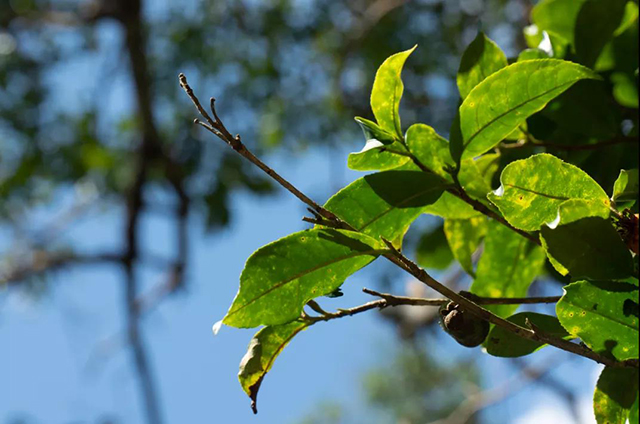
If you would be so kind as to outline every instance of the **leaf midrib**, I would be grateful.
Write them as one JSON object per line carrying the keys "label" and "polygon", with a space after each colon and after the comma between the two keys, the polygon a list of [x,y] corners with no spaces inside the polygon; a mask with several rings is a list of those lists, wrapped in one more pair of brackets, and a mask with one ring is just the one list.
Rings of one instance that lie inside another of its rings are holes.
{"label": "leaf midrib", "polygon": [[258,300],[267,295],[275,290],[304,276],[311,273],[328,266],[339,262],[345,260],[360,256],[382,254],[387,252],[387,250],[381,249],[372,249],[370,250],[355,252],[324,262],[313,267],[300,272],[293,276],[279,282],[264,292],[248,301],[248,302],[233,310],[228,312],[224,319],[226,319],[254,303]]}

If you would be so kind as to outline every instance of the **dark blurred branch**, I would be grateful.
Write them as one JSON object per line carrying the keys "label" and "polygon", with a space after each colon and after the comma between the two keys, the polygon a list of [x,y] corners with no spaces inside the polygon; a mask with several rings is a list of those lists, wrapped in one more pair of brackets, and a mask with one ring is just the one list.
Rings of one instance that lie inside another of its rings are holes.
{"label": "dark blurred branch", "polygon": [[30,253],[31,260],[26,262],[21,263],[14,267],[10,267],[8,271],[0,274],[0,286],[6,284],[15,286],[30,278],[61,269],[69,266],[82,265],[119,264],[124,260],[122,255],[110,253],[92,254],[60,253],[56,253],[37,250]]}

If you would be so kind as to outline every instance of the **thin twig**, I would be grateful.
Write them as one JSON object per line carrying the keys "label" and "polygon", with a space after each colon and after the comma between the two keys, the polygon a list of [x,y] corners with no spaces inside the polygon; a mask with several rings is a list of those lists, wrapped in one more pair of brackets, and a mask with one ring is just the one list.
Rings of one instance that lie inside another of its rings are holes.
{"label": "thin twig", "polygon": [[[624,361],[620,362],[594,352],[585,347],[564,340],[551,338],[547,339],[531,329],[525,328],[499,317],[468,298],[448,288],[430,276],[427,272],[405,256],[388,240],[382,239],[390,250],[381,254],[388,260],[407,272],[417,279],[479,318],[505,329],[523,338],[549,344],[558,348],[612,367],[639,367],[638,361]],[[353,227],[309,198],[252,154],[240,141],[240,136],[221,138],[241,155],[258,167],[299,199],[312,208],[325,218],[339,224],[352,231],[356,231]],[[304,318],[316,321],[325,321],[345,316],[349,316],[369,310],[389,306],[388,300],[382,299],[353,308],[342,310],[336,313],[325,316]],[[201,106],[197,98],[188,84],[185,76],[180,74],[180,84],[196,106],[200,111]],[[219,121],[210,121],[211,126],[219,132],[227,131]],[[235,145],[231,140],[236,140]]]}
{"label": "thin twig", "polygon": [[514,149],[528,147],[526,146],[541,147],[558,150],[569,151],[580,151],[595,150],[618,144],[638,144],[638,139],[634,137],[623,136],[619,136],[611,139],[590,144],[583,144],[573,145],[540,141],[536,140],[529,140],[529,143],[518,142],[516,143],[501,143],[500,148]]}
{"label": "thin twig", "polygon": [[[534,304],[556,303],[560,300],[561,296],[540,297],[513,297],[491,298],[477,296],[471,293],[464,292],[464,296],[478,304],[489,305],[491,304],[496,305]],[[362,291],[367,294],[385,299],[391,305],[439,306],[451,301],[448,299],[434,299],[399,296],[386,293],[382,293],[363,287]]]}

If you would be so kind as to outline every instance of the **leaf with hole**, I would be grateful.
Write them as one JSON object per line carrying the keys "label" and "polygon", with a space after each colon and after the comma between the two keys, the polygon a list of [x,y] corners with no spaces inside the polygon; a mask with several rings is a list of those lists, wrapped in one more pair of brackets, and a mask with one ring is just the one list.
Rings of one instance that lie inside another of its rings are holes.
{"label": "leaf with hole", "polygon": [[578,281],[565,286],[565,293],[556,306],[556,311],[558,318],[565,329],[571,334],[578,337],[590,348],[598,353],[612,356],[619,360],[638,358],[638,338],[639,334],[638,317],[638,291],[637,287],[627,283],[613,282]]}
{"label": "leaf with hole", "polygon": [[366,235],[349,231],[328,229],[313,229],[295,233],[278,240],[259,249],[250,256],[240,277],[240,289],[222,322],[230,326],[244,328],[256,327],[260,325],[275,325],[284,324],[300,317],[303,306],[311,299],[329,294],[342,285],[346,278],[368,264],[384,251],[384,246],[378,241]]}
{"label": "leaf with hole", "polygon": [[584,200],[586,209],[582,209],[584,216],[591,216],[608,217],[609,213],[610,201],[605,191],[587,174],[579,168],[549,154],[538,154],[525,159],[512,162],[503,171],[500,178],[501,184],[499,189],[488,195],[489,200],[497,206],[502,214],[509,223],[517,228],[528,231],[538,230],[543,224],[552,222],[558,218],[559,206],[568,200]]}
{"label": "leaf with hole", "polygon": [[251,399],[251,407],[254,413],[257,413],[257,396],[262,382],[265,376],[271,369],[275,360],[295,335],[307,328],[309,324],[304,322],[296,321],[287,324],[272,326],[267,326],[254,335],[249,345],[245,355],[240,362],[238,378],[243,389]]}
{"label": "leaf with hole", "polygon": [[598,75],[589,69],[571,62],[555,59],[544,59],[517,62],[492,74],[476,86],[465,99],[459,109],[460,115],[460,128],[462,139],[462,159],[478,156],[490,150],[522,124],[530,116],[544,108],[547,103],[579,81],[585,79],[601,79]]}

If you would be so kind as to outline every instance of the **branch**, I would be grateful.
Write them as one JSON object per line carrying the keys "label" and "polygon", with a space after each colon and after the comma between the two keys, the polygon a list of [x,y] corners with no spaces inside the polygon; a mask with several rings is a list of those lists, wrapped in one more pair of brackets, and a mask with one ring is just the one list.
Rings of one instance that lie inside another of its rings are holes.
{"label": "branch", "polygon": [[[405,256],[387,240],[383,239],[390,251],[382,254],[385,258],[417,279],[479,318],[494,324],[523,338],[549,344],[558,348],[612,367],[640,367],[637,360],[620,362],[594,352],[584,347],[564,340],[544,337],[532,329],[522,327],[496,315],[464,296],[443,285],[432,277],[423,269]],[[220,138],[240,154],[262,170],[324,218],[351,231],[358,232],[354,228],[309,198],[252,154],[242,143],[239,136],[232,137],[218,117],[215,111],[213,98],[211,104],[211,108],[216,120],[212,120],[204,109],[188,84],[185,76],[181,73],[179,77],[180,84],[201,114],[208,122],[201,125]],[[324,321],[338,317],[353,315],[367,310],[389,306],[387,299],[381,299],[351,309],[341,310],[337,313],[313,318],[305,317],[305,319],[312,319]]]}
{"label": "branch", "polygon": [[[560,300],[561,296],[539,297],[508,297],[496,298],[480,297],[468,292],[461,292],[461,294],[478,304],[508,305],[521,304],[536,304],[555,303]],[[450,299],[433,299],[399,296],[385,293],[381,293],[367,288],[362,288],[364,293],[382,298],[388,301],[389,305],[440,306],[448,303]]]}
{"label": "branch", "polygon": [[211,108],[214,118],[213,120],[202,106],[190,87],[184,74],[180,74],[179,77],[180,84],[194,104],[203,118],[206,120],[206,124],[196,119],[195,122],[211,132],[226,143],[242,156],[259,168],[284,188],[323,217],[329,220],[340,224],[342,228],[353,230],[353,228],[345,222],[339,219],[336,215],[322,207],[299,190],[263,162],[247,149],[241,140],[239,135],[233,136],[226,128],[218,116],[215,107],[215,99],[211,97]]}

